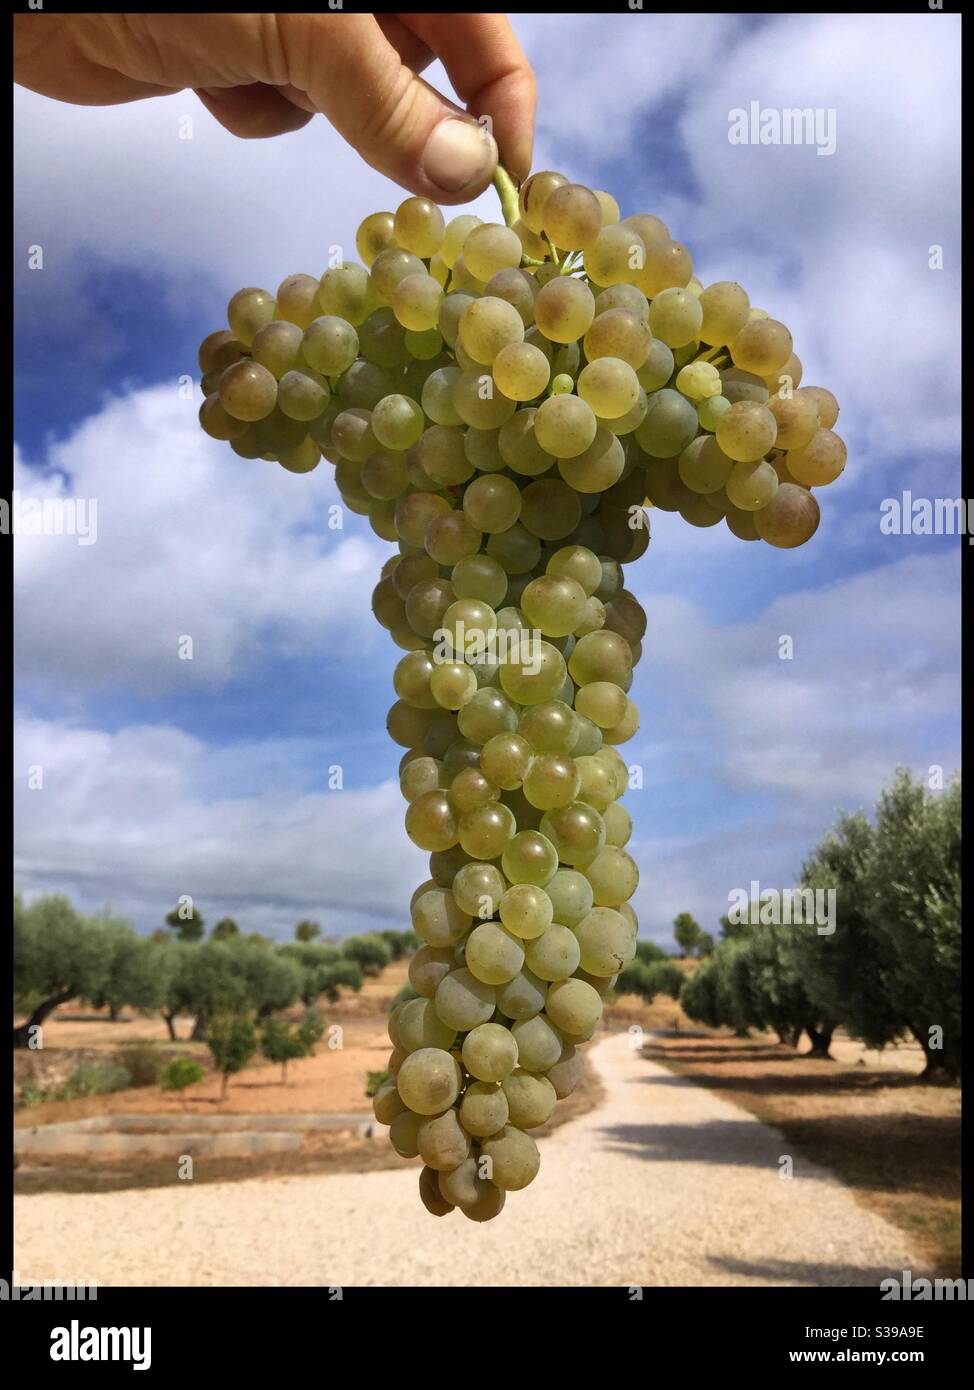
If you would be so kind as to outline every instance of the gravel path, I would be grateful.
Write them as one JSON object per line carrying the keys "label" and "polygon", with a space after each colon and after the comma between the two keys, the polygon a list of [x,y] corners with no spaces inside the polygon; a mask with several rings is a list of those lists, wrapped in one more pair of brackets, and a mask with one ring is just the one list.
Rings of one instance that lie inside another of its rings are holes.
{"label": "gravel path", "polygon": [[49,1194],[17,1197],[15,1205],[15,1264],[22,1278],[96,1278],[101,1284],[283,1285],[875,1285],[890,1272],[923,1268],[903,1235],[881,1218],[859,1207],[841,1182],[796,1156],[792,1179],[779,1178],[779,1164],[788,1147],[781,1135],[717,1096],[632,1052],[625,1033],[604,1038],[588,1054],[605,1083],[605,1103],[542,1140],[542,1169],[531,1189],[510,1195],[500,1219],[482,1226],[454,1214],[437,1221],[422,1209],[416,1191],[418,1169],[302,1177],[88,1195]]}

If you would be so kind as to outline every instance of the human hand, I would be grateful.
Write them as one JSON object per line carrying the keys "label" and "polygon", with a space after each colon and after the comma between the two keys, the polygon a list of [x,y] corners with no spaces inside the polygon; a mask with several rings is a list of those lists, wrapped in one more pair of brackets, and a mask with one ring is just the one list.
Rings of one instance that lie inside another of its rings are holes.
{"label": "human hand", "polygon": [[[414,193],[448,204],[470,200],[485,188],[493,176],[500,147],[509,172],[522,179],[530,171],[535,102],[534,76],[505,16],[493,14],[354,15],[330,11],[323,14],[85,14],[62,16],[39,13],[15,16],[15,81],[42,94],[68,102],[95,105],[121,103],[193,88],[209,111],[231,132],[245,139],[296,131],[320,111],[369,164]],[[441,59],[468,113],[442,97],[417,75],[436,57]],[[477,118],[489,116],[493,137]]]}

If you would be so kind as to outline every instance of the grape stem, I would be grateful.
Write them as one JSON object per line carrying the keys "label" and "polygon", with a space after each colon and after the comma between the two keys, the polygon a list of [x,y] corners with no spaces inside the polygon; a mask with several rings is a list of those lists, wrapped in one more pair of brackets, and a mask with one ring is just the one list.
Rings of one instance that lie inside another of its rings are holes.
{"label": "grape stem", "polygon": [[493,184],[498,195],[505,222],[508,227],[513,227],[519,217],[518,198],[518,189],[512,177],[502,165],[498,163],[493,180]]}

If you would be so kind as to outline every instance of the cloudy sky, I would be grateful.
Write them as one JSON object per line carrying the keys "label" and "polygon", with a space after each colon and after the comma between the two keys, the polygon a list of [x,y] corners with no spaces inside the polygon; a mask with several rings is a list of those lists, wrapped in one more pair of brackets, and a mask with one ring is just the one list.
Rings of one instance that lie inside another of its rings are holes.
{"label": "cloudy sky", "polygon": [[[201,434],[181,379],[196,373],[196,347],[240,285],[275,285],[289,272],[322,273],[330,245],[350,247],[360,218],[404,196],[359,160],[319,117],[302,131],[270,142],[239,142],[215,124],[191,93],[115,108],[72,108],[16,91],[16,485],[21,496],[95,499],[98,540],[26,535],[16,539],[16,883],[29,893],[64,890],[88,910],[108,903],[150,931],[182,892],[192,894],[209,920],[230,911],[245,928],[288,934],[299,917],[315,916],[330,934],[407,923],[409,891],[426,876],[425,857],[405,840],[395,749],[383,731],[397,651],[371,617],[368,598],[388,549],[358,516],[331,530],[327,510],[338,498],[326,464],[307,477],[241,458]],[[631,792],[641,934],[666,942],[674,913],[687,908],[712,929],[735,886],[788,884],[838,809],[871,805],[899,762],[919,773],[959,764],[959,539],[880,534],[883,498],[959,496],[959,19],[927,12],[917,16],[525,16],[514,21],[540,79],[536,162],[615,193],[625,213],[654,211],[691,247],[703,283],[731,277],[792,328],[807,382],[834,389],[851,458],[844,476],[821,495],[824,522],[811,545],[785,553],[654,512],[652,546],[627,577],[650,617],[634,691],[644,719],[627,757],[645,768],[645,789]],[[728,112],[749,104],[834,110],[837,149],[729,144]],[[44,268],[30,269],[28,248],[40,246]],[[333,766],[343,768],[343,790],[328,788]],[[931,247],[943,247],[943,269],[930,269]],[[783,635],[793,639],[793,659],[778,657]],[[492,195],[473,209],[497,217]]]}

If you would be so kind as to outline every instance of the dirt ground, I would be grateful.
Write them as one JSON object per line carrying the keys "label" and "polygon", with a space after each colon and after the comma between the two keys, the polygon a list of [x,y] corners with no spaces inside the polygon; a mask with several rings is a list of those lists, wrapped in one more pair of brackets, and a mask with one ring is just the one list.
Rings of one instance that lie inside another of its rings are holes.
{"label": "dirt ground", "polygon": [[859,1202],[900,1227],[941,1273],[956,1277],[960,1270],[960,1087],[926,1084],[917,1079],[924,1063],[920,1048],[908,1044],[877,1054],[842,1036],[833,1043],[834,1062],[817,1060],[779,1044],[769,1037],[740,1039],[714,1032],[656,1034],[644,1047],[645,1056],[693,1080],[784,1133],[798,1151],[837,1174],[851,1189]]}

